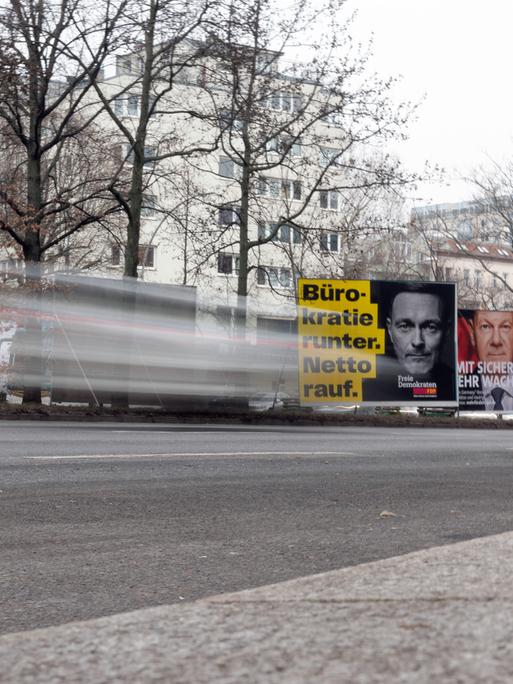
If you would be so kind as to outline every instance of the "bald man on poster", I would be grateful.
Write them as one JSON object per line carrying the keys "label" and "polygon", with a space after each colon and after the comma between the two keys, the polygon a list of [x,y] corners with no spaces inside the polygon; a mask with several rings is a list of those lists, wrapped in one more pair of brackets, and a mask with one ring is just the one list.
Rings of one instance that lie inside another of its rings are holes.
{"label": "bald man on poster", "polygon": [[440,296],[429,291],[415,290],[406,290],[397,294],[393,299],[390,313],[387,319],[387,329],[397,358],[404,371],[414,376],[431,377],[438,361],[444,330],[444,324],[443,303]]}
{"label": "bald man on poster", "polygon": [[457,396],[455,367],[454,300],[454,285],[434,283],[396,282],[382,282],[376,297],[380,302],[381,323],[386,329],[387,333],[385,354],[377,358],[377,378],[373,381],[366,381],[364,396],[368,401],[384,401],[420,405],[455,402]]}

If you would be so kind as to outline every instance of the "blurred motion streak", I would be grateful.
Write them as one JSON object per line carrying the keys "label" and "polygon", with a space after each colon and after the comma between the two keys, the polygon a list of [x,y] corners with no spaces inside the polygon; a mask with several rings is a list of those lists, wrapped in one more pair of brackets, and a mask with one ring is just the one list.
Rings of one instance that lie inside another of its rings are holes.
{"label": "blurred motion streak", "polygon": [[[127,279],[113,279],[79,276],[55,275],[42,287],[37,289],[40,295],[34,299],[33,287],[2,288],[1,324],[3,392],[22,394],[24,386],[40,382],[43,390],[50,394],[52,402],[77,402],[97,405],[110,404],[113,394],[127,392],[130,405],[153,405],[178,409],[194,410],[250,398],[264,391],[277,394],[286,385],[297,393],[297,339],[295,333],[269,333],[264,337],[248,332],[247,339],[230,335],[216,317],[216,308],[202,310],[199,318],[195,288],[156,284]],[[25,333],[29,320],[41,321],[42,344],[34,344]],[[35,378],[28,374],[31,358],[42,358],[43,378]],[[136,306],[126,307],[127,291],[132,295]]]}

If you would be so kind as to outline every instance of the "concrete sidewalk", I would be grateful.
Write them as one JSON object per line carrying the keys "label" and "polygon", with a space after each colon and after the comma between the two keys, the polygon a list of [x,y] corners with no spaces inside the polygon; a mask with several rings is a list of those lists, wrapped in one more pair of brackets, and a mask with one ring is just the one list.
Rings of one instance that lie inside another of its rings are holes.
{"label": "concrete sidewalk", "polygon": [[268,684],[413,683],[513,682],[513,532],[443,547],[234,594],[228,594],[180,606],[165,606],[95,620],[0,637],[0,680],[3,684],[52,683],[132,683],[163,682],[175,684],[248,683]]}

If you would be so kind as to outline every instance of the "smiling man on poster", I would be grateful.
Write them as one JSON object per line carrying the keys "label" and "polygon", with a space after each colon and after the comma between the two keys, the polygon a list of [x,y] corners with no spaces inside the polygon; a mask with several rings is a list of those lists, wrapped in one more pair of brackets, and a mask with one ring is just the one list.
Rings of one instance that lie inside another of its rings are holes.
{"label": "smiling man on poster", "polygon": [[484,410],[500,412],[513,410],[513,312],[475,310],[471,319],[471,337],[475,347],[478,359],[477,364],[477,369],[479,376],[479,383],[478,406]]}

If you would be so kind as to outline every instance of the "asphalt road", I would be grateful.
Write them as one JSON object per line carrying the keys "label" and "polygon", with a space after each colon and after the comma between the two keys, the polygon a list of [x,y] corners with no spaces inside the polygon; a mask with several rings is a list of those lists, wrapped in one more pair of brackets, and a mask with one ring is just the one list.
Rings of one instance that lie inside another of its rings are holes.
{"label": "asphalt road", "polygon": [[[193,426],[0,422],[0,434],[0,632],[12,632],[248,588],[400,554],[421,548],[513,530],[513,431],[346,427],[336,428]],[[384,510],[396,516],[379,517]]]}

